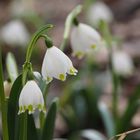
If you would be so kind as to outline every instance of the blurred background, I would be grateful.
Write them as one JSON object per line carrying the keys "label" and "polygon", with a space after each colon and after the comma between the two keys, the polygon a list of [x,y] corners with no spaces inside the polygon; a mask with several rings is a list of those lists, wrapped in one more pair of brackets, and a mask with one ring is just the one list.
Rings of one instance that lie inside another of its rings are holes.
{"label": "blurred background", "polygon": [[[105,20],[107,20],[110,29],[115,41],[113,44],[114,50],[114,58],[115,56],[115,52],[122,52],[126,55],[118,54],[117,58],[121,60],[112,60],[116,62],[119,82],[118,83],[117,90],[118,104],[117,103],[118,112],[117,121],[112,113],[112,97],[113,85],[112,76],[108,68],[109,60],[108,50],[104,47],[97,52],[87,57],[85,57],[79,60],[71,55],[72,51],[70,41],[68,43],[65,52],[71,59],[79,72],[77,76],[69,77],[66,82],[62,82],[55,80],[51,83],[47,100],[49,102],[56,96],[60,97],[60,106],[56,121],[54,137],[74,140],[106,140],[118,133],[119,133],[140,127],[140,110],[139,106],[140,92],[140,20],[140,0],[72,0],[0,0],[0,47],[2,47],[4,70],[4,76],[5,80],[8,79],[8,74],[6,68],[6,57],[8,52],[12,52],[14,54],[18,67],[20,73],[22,69],[22,66],[25,60],[26,49],[33,33],[43,25],[49,23],[54,25],[54,28],[47,34],[54,39],[54,45],[59,47],[63,39],[63,35],[65,22],[67,16],[77,4],[82,4],[84,7],[83,11],[78,18],[80,22],[88,24],[98,29],[94,22],[100,12],[100,10],[95,15],[94,12],[96,11],[94,5],[98,2],[105,4],[109,11],[110,12]],[[42,62],[46,49],[44,42],[40,39],[35,47],[32,60],[34,71],[40,71]],[[128,135],[127,139],[132,140],[140,140],[140,132]],[[124,67],[127,62],[123,59],[126,59],[129,58],[132,71],[127,72],[129,66]],[[104,6],[98,8],[104,10]],[[97,8],[100,4],[97,4],[96,10]],[[91,19],[94,14],[93,20]],[[92,8],[94,9],[92,14]]]}

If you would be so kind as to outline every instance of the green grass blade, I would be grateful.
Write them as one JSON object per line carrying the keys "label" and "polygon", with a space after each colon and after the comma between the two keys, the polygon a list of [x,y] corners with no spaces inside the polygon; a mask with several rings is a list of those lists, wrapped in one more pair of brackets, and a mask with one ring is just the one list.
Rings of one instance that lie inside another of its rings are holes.
{"label": "green grass blade", "polygon": [[43,130],[42,135],[42,139],[40,140],[52,140],[53,138],[54,129],[55,125],[56,114],[57,110],[58,99],[56,99],[58,98],[54,99],[48,111],[48,113],[45,121]]}

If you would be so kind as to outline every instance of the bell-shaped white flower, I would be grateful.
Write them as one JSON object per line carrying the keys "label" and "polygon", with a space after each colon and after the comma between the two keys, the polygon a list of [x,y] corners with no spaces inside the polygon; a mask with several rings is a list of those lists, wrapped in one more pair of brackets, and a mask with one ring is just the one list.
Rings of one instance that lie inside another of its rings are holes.
{"label": "bell-shaped white flower", "polygon": [[34,112],[37,108],[40,111],[44,111],[45,113],[45,109],[43,95],[40,89],[36,83],[35,81],[31,80],[27,82],[23,88],[20,94],[19,101],[19,110],[18,114],[25,112],[27,109],[29,114],[35,113]]}
{"label": "bell-shaped white flower", "polygon": [[132,59],[126,52],[122,51],[114,51],[112,60],[113,66],[115,71],[118,75],[127,76],[132,74],[134,69],[134,65]]}
{"label": "bell-shaped white flower", "polygon": [[70,37],[71,45],[73,50],[73,54],[79,57],[79,58],[83,57],[84,54],[88,53],[92,50],[94,50],[100,46],[101,42],[101,37],[100,35],[96,30],[89,26],[85,24],[81,23],[77,24],[79,25],[73,27],[71,34],[71,39]]}
{"label": "bell-shaped white flower", "polygon": [[29,32],[27,30],[24,24],[19,20],[15,20],[11,21],[8,23],[3,27],[2,28],[0,32],[1,37],[2,41],[14,47],[15,46],[21,46],[25,47],[27,44],[30,38]]}
{"label": "bell-shaped white flower", "polygon": [[48,83],[54,78],[64,81],[66,78],[67,74],[76,75],[78,71],[74,68],[72,63],[70,59],[59,49],[57,47],[53,46],[53,47],[47,49],[43,62],[42,67],[42,75],[43,77],[47,82]]}
{"label": "bell-shaped white flower", "polygon": [[113,18],[113,14],[109,7],[104,3],[102,2],[96,2],[92,4],[88,9],[86,15],[87,20],[89,23],[89,24],[97,26],[98,25],[100,20],[103,20],[108,23],[112,22]]}

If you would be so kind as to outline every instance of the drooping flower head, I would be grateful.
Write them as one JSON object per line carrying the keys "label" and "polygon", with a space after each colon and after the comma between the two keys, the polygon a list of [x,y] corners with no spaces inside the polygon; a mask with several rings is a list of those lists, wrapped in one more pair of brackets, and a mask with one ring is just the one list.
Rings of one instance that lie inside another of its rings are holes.
{"label": "drooping flower head", "polygon": [[44,79],[48,82],[49,82],[54,78],[64,81],[66,78],[67,74],[74,75],[78,74],[77,73],[77,71],[73,66],[73,65],[71,61],[61,50],[54,46],[52,47],[47,49],[43,62],[42,67],[42,74]]}
{"label": "drooping flower head", "polygon": [[71,35],[71,40],[70,38],[72,49],[73,49],[73,53],[74,55],[79,57],[79,58],[83,57],[83,55],[91,51],[92,50],[94,50],[100,46],[101,41],[101,37],[100,35],[96,30],[89,26],[85,24],[81,23],[77,24],[79,25],[73,27]]}
{"label": "drooping flower head", "polygon": [[19,110],[18,114],[20,114],[26,111],[27,109],[29,114],[35,113],[34,112],[37,108],[40,111],[45,111],[44,108],[45,108],[44,103],[44,101],[42,93],[40,89],[36,83],[35,81],[31,80],[27,82],[23,88],[20,94],[19,101]]}

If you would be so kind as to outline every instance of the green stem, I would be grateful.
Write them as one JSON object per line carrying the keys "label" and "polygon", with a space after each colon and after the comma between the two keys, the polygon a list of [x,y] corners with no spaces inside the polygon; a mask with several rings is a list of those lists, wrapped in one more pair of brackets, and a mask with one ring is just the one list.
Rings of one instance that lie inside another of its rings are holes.
{"label": "green stem", "polygon": [[27,52],[26,55],[26,60],[23,66],[23,73],[22,80],[23,86],[26,82],[26,80],[27,74],[29,70],[31,65],[30,61],[33,49],[33,48],[35,45],[37,41],[41,36],[41,35],[44,31],[53,27],[53,25],[49,24],[47,25],[46,25],[39,29],[33,36],[28,46]]}
{"label": "green stem", "polygon": [[28,116],[27,111],[26,112],[20,115],[20,118],[23,123],[22,122],[23,126],[22,124],[19,137],[20,140],[27,140],[27,120]]}
{"label": "green stem", "polygon": [[44,95],[45,104],[46,106],[47,94],[48,96],[48,91],[50,87],[50,84],[47,84],[44,91],[43,95]]}
{"label": "green stem", "polygon": [[40,117],[39,115],[40,123],[40,127],[42,131],[44,125],[45,119],[45,114],[42,112],[40,112]]}
{"label": "green stem", "polygon": [[2,60],[1,47],[0,49],[0,102],[2,117],[2,128],[3,136],[3,140],[9,140],[8,130],[7,117],[7,112],[6,109],[7,111],[6,102],[4,91],[3,80],[3,71],[2,64]]}
{"label": "green stem", "polygon": [[26,56],[26,62],[30,62],[31,56],[33,49],[33,48],[40,36],[44,31],[53,27],[53,25],[49,24],[47,25],[46,25],[39,29],[33,36],[28,46],[28,48]]}
{"label": "green stem", "polygon": [[112,106],[114,119],[117,124],[118,112],[118,107],[117,109],[118,105],[118,77],[116,73],[115,72],[112,62],[112,54],[113,56],[112,47],[112,37],[110,33],[108,25],[103,21],[101,21],[100,24],[100,28],[103,34],[103,36],[106,42],[107,46],[109,50],[109,57],[110,67],[113,84],[113,86],[112,97],[113,95],[112,100]]}
{"label": "green stem", "polygon": [[70,31],[73,21],[81,12],[82,11],[82,7],[83,6],[79,5],[74,9],[73,9],[71,13],[67,16],[65,24],[65,28],[63,38],[62,45],[61,43],[60,49],[63,51],[67,43]]}
{"label": "green stem", "polygon": [[118,90],[119,82],[118,77],[114,70],[114,68],[112,62],[112,48],[109,55],[110,67],[111,73],[113,85],[112,94],[113,95],[112,100],[112,106],[114,119],[117,124],[118,112]]}
{"label": "green stem", "polygon": [[[45,106],[47,106],[47,102],[46,104],[47,99],[48,91],[50,87],[50,84],[45,84],[45,87],[43,92],[44,98],[44,102]],[[43,128],[45,120],[45,115],[42,111],[40,114],[40,128]]]}
{"label": "green stem", "polygon": [[27,120],[28,116],[27,111],[23,114],[24,116],[23,122],[24,120],[23,127],[23,140],[27,140]]}

